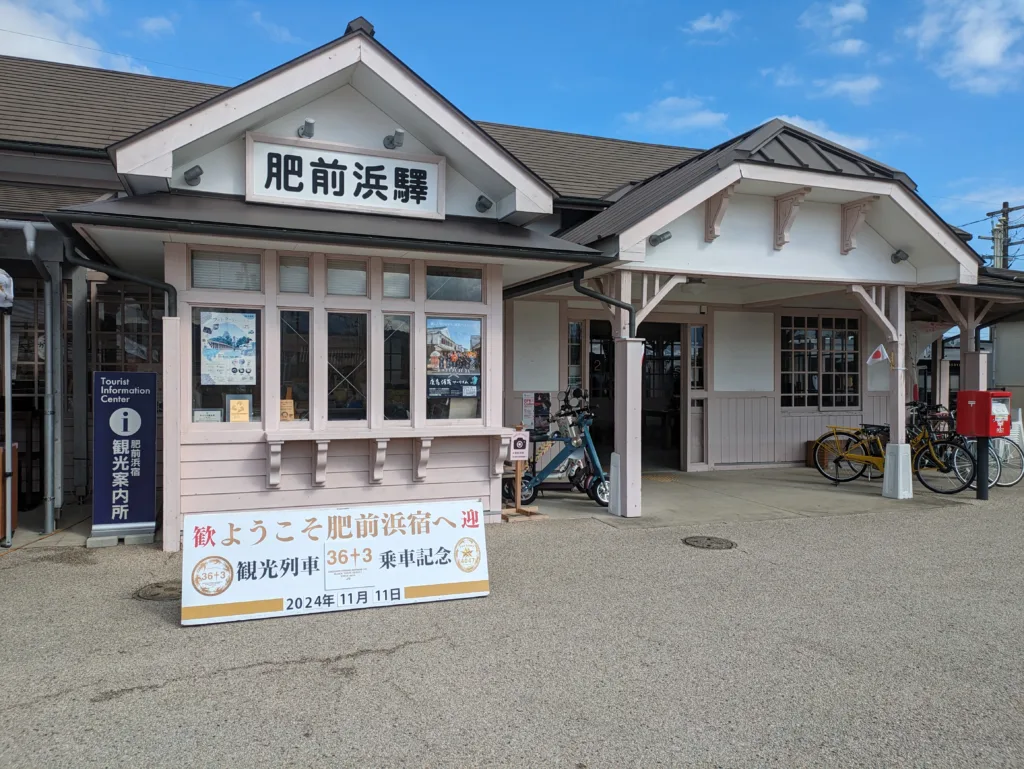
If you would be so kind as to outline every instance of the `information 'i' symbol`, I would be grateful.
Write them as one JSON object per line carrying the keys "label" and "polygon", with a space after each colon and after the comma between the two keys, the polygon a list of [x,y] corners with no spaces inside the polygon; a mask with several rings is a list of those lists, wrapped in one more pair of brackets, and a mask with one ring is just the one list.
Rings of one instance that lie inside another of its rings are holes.
{"label": "information 'i' symbol", "polygon": [[109,421],[110,429],[116,434],[123,437],[134,435],[140,428],[142,424],[142,419],[140,414],[134,409],[126,407],[117,409],[111,414]]}

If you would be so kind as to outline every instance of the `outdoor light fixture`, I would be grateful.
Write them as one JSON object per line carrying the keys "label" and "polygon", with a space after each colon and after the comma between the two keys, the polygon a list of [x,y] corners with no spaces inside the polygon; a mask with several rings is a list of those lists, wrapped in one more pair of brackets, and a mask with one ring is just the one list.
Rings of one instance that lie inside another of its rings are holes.
{"label": "outdoor light fixture", "polygon": [[388,149],[396,149],[404,145],[405,131],[397,128],[393,134],[385,136],[383,140],[383,146]]}
{"label": "outdoor light fixture", "polygon": [[195,165],[185,171],[183,175],[186,183],[190,186],[195,186],[199,185],[203,171],[200,165]]}
{"label": "outdoor light fixture", "polygon": [[313,138],[315,127],[315,120],[307,118],[297,130],[298,137],[308,139]]}
{"label": "outdoor light fixture", "polygon": [[697,295],[702,294],[707,290],[708,285],[703,279],[690,279],[681,287],[684,294]]}
{"label": "outdoor light fixture", "polygon": [[898,264],[905,261],[909,260],[910,255],[901,249],[899,249],[891,255],[891,260],[893,264]]}
{"label": "outdoor light fixture", "polygon": [[661,233],[651,235],[648,239],[649,246],[655,247],[668,240],[672,237],[672,233],[669,230]]}
{"label": "outdoor light fixture", "polygon": [[481,213],[485,213],[493,206],[493,202],[484,195],[480,195],[477,200],[475,206],[476,210]]}

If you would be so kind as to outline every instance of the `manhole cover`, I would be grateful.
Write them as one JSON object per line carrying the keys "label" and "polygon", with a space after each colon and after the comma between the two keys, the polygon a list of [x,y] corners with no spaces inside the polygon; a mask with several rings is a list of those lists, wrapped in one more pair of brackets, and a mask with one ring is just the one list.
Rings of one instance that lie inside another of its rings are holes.
{"label": "manhole cover", "polygon": [[736,543],[727,539],[718,537],[698,536],[684,538],[682,541],[685,544],[692,547],[704,549],[722,550],[736,548]]}
{"label": "manhole cover", "polygon": [[153,583],[140,588],[134,595],[134,597],[141,600],[160,601],[177,601],[181,599],[182,590],[180,580]]}

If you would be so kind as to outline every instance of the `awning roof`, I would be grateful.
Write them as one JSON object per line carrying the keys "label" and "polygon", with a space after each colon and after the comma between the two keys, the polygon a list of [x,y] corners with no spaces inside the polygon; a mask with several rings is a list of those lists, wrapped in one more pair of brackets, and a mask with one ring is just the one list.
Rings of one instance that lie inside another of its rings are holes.
{"label": "awning roof", "polygon": [[431,220],[253,204],[239,198],[175,193],[156,193],[73,206],[49,213],[46,217],[68,235],[75,224],[267,239],[326,244],[471,254],[603,264],[612,260],[593,249],[510,224],[491,220],[460,217]]}

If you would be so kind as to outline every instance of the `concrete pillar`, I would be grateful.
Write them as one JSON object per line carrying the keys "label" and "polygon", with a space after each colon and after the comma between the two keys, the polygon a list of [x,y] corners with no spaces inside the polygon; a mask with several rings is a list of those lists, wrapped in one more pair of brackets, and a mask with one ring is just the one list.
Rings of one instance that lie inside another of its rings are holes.
{"label": "concrete pillar", "polygon": [[615,404],[614,451],[611,464],[611,495],[610,510],[613,514],[625,517],[637,517],[641,515],[641,456],[642,446],[641,435],[642,373],[643,340],[632,338],[615,338]]}
{"label": "concrete pillar", "polygon": [[902,286],[889,288],[889,307],[888,318],[895,331],[891,356],[896,365],[890,380],[890,441],[886,448],[885,472],[882,493],[884,497],[895,499],[905,499],[913,497],[910,448],[906,441],[906,383],[907,379],[906,360],[906,289]]}
{"label": "concrete pillar", "polygon": [[988,353],[980,352],[969,352],[964,354],[961,361],[960,384],[960,390],[988,390]]}
{"label": "concrete pillar", "polygon": [[937,374],[935,381],[936,404],[945,406],[946,408],[950,408],[950,361],[941,359],[938,361]]}

